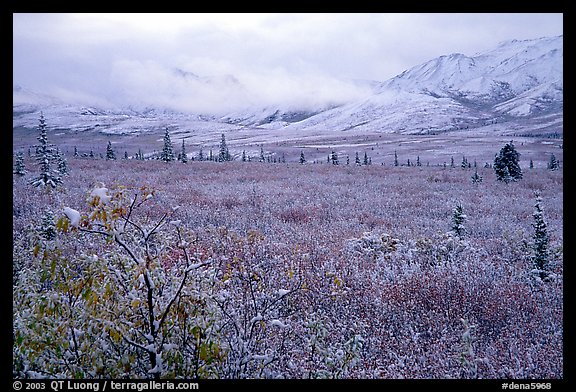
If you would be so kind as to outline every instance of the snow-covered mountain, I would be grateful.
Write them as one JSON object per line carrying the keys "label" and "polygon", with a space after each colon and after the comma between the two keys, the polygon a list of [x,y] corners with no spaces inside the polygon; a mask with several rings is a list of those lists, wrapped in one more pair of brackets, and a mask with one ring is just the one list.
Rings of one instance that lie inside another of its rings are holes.
{"label": "snow-covered mountain", "polygon": [[561,132],[563,127],[563,35],[558,37],[519,41],[513,40],[501,43],[497,48],[469,57],[462,54],[453,54],[440,57],[414,67],[383,83],[377,93],[367,99],[332,109],[290,127],[305,128],[324,127],[337,130],[356,129],[378,129],[384,132],[425,133],[474,128],[499,123],[503,129],[507,122],[514,129]]}
{"label": "snow-covered mountain", "polygon": [[[563,36],[525,40],[512,40],[503,42],[491,50],[470,56],[458,53],[445,55],[416,66],[385,82],[359,81],[373,93],[345,104],[337,103],[308,109],[284,107],[273,105],[250,105],[223,115],[192,114],[168,109],[149,107],[111,109],[94,106],[67,105],[56,99],[14,85],[13,127],[36,127],[38,120],[38,111],[43,110],[52,127],[126,134],[160,130],[167,126],[175,128],[193,128],[197,132],[215,132],[251,129],[274,130],[276,134],[315,132],[361,131],[428,134],[456,130],[468,131],[488,126],[502,132],[541,133],[563,133]],[[201,83],[204,88],[227,89],[235,94],[245,94],[247,103],[250,99],[241,82],[231,75],[203,77],[177,68],[173,74],[184,83]]]}

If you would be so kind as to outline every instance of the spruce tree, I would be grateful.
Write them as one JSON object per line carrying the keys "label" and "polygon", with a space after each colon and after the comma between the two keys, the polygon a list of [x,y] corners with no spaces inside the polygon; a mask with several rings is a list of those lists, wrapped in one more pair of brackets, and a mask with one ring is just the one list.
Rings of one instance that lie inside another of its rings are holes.
{"label": "spruce tree", "polygon": [[337,153],[334,151],[332,151],[330,159],[331,159],[333,165],[339,165],[339,161]]}
{"label": "spruce tree", "polygon": [[72,156],[76,157],[79,157],[79,154],[76,146],[74,146],[74,155]]}
{"label": "spruce tree", "polygon": [[472,176],[471,178],[473,183],[477,183],[482,182],[483,179],[482,176],[479,175],[478,172],[477,168],[475,168],[475,172]]}
{"label": "spruce tree", "polygon": [[394,155],[394,166],[397,166],[395,167],[399,166],[399,163],[397,153],[395,150]]}
{"label": "spruce tree", "polygon": [[532,159],[530,159],[529,164],[529,168],[532,169],[534,168],[534,164]]}
{"label": "spruce tree", "polygon": [[361,163],[358,152],[356,152],[355,155],[355,164],[357,165],[361,165]]}
{"label": "spruce tree", "polygon": [[106,153],[106,160],[116,160],[116,156],[111,144],[111,141],[108,141]]}
{"label": "spruce tree", "polygon": [[368,157],[366,151],[364,155],[363,165],[367,166],[369,163]]}
{"label": "spruce tree", "polygon": [[199,151],[198,158],[199,161],[203,161],[204,160],[204,156],[202,147],[201,146]]}
{"label": "spruce tree", "polygon": [[300,158],[299,162],[301,163],[299,164],[304,164],[306,161],[303,151],[301,151]]}
{"label": "spruce tree", "polygon": [[522,171],[518,163],[520,154],[516,150],[512,142],[506,144],[495,158],[493,167],[498,180],[506,182],[512,181],[516,181],[522,178]]}
{"label": "spruce tree", "polygon": [[182,163],[187,163],[188,161],[187,155],[185,147],[185,141],[186,140],[182,139],[182,144],[181,159]]}
{"label": "spruce tree", "polygon": [[247,161],[246,152],[244,149],[242,152],[242,162],[246,162]]}
{"label": "spruce tree", "polygon": [[23,177],[26,173],[25,165],[24,160],[24,153],[22,152],[17,152],[15,156],[15,164],[13,173],[18,175]]}
{"label": "spruce tree", "polygon": [[265,159],[263,147],[261,145],[260,155],[259,162],[265,162]]}
{"label": "spruce tree", "polygon": [[43,114],[41,111],[39,122],[39,126],[40,134],[37,138],[40,144],[36,146],[36,154],[35,158],[40,168],[40,174],[31,180],[31,184],[36,187],[45,186],[50,186],[53,188],[62,184],[62,180],[58,172],[59,171],[52,170],[51,165],[56,160],[55,153],[55,149],[54,145],[48,142],[46,124]]}
{"label": "spruce tree", "polygon": [[227,146],[224,133],[222,133],[221,137],[221,141],[219,151],[218,161],[220,162],[231,161],[231,157]]}
{"label": "spruce tree", "polygon": [[547,167],[550,170],[558,170],[559,168],[559,164],[554,154],[552,153],[549,161]]}
{"label": "spruce tree", "polygon": [[463,237],[465,233],[465,229],[463,225],[464,222],[466,218],[466,216],[463,212],[463,208],[461,204],[459,204],[461,203],[457,204],[453,211],[453,217],[452,222],[453,220],[452,230],[457,236],[461,238]]}
{"label": "spruce tree", "polygon": [[168,128],[166,128],[164,137],[163,142],[163,149],[160,155],[160,160],[164,161],[165,162],[170,162],[174,161],[175,157],[174,156],[173,146],[171,141],[169,132]]}
{"label": "spruce tree", "polygon": [[53,212],[49,209],[44,212],[40,226],[36,229],[40,236],[46,241],[51,241],[55,239],[57,235],[55,220]]}
{"label": "spruce tree", "polygon": [[56,151],[56,155],[57,169],[60,175],[64,176],[69,174],[68,164],[66,159],[63,153],[57,148]]}
{"label": "spruce tree", "polygon": [[536,269],[541,279],[545,279],[548,275],[548,247],[549,239],[547,231],[547,225],[545,221],[541,204],[543,199],[541,197],[537,192],[536,197],[535,210],[533,213],[534,222],[532,224],[534,230],[533,259],[534,268]]}

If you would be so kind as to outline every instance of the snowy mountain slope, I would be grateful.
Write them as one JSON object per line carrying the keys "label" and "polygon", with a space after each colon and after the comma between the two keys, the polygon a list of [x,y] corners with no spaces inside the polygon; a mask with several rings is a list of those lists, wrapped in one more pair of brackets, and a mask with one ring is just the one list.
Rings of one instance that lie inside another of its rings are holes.
{"label": "snowy mountain slope", "polygon": [[[255,135],[273,133],[276,139],[291,139],[294,135],[317,134],[329,134],[342,131],[426,134],[460,130],[469,132],[477,128],[497,123],[502,133],[511,130],[526,133],[543,131],[558,134],[563,133],[563,36],[526,40],[512,40],[503,42],[494,49],[470,56],[458,53],[445,55],[416,66],[387,81],[355,81],[372,92],[350,102],[297,108],[275,104],[254,104],[241,82],[231,75],[217,76],[201,76],[179,69],[172,70],[172,76],[181,82],[182,90],[200,86],[208,95],[214,88],[220,94],[241,97],[246,104],[223,115],[192,113],[159,107],[139,106],[125,108],[107,108],[66,104],[54,98],[39,94],[15,85],[13,89],[13,127],[32,128],[37,127],[39,111],[43,111],[50,128],[78,131],[96,131],[100,133],[131,135],[148,132],[159,133],[167,127],[201,139],[201,134],[216,135],[220,132],[249,132],[252,141],[261,140]],[[177,98],[180,91],[174,91],[172,95]]]}
{"label": "snowy mountain slope", "polygon": [[[503,42],[495,49],[470,57],[458,53],[440,57],[414,67],[383,83],[378,93],[362,101],[331,109],[287,128],[303,129],[322,127],[336,130],[365,129],[379,130],[383,132],[426,133],[451,130],[468,129],[493,123],[505,123],[513,120],[516,128],[530,128],[532,122],[542,123],[551,118],[557,131],[562,132],[562,124],[557,122],[563,111],[563,36],[520,41],[515,40]],[[543,117],[538,121],[531,121],[537,117]]]}

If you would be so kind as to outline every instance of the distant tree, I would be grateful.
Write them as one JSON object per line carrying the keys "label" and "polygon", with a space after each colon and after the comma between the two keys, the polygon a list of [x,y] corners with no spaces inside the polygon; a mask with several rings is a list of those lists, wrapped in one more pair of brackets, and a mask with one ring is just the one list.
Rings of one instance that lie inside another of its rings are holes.
{"label": "distant tree", "polygon": [[40,172],[39,176],[33,178],[30,182],[34,187],[47,186],[54,188],[62,184],[62,180],[60,174],[57,170],[52,170],[51,166],[56,159],[55,146],[48,142],[46,124],[42,111],[39,120],[39,126],[40,134],[37,138],[40,144],[36,146],[36,154],[35,159],[40,168]]}
{"label": "distant tree", "polygon": [[89,155],[90,158],[95,158],[95,156],[93,151],[91,148]]}
{"label": "distant tree", "polygon": [[419,155],[417,157],[416,166],[422,166]]}
{"label": "distant tree", "polygon": [[477,183],[482,182],[483,179],[482,176],[479,175],[478,172],[477,168],[475,168],[475,173],[471,176],[472,180],[473,183]]}
{"label": "distant tree", "polygon": [[15,162],[14,169],[13,173],[18,175],[20,176],[24,176],[27,172],[25,168],[24,157],[24,153],[22,152],[17,152],[15,155]]}
{"label": "distant tree", "polygon": [[506,144],[495,158],[493,167],[498,180],[506,182],[512,181],[516,181],[522,178],[522,171],[518,163],[520,154],[516,150],[512,142]]}
{"label": "distant tree", "polygon": [[306,161],[304,154],[303,150],[302,152],[301,150],[300,158],[299,162],[301,163],[299,164],[304,164]]}
{"label": "distant tree", "polygon": [[199,161],[203,161],[204,160],[204,156],[202,147],[201,146],[199,151],[198,158]]}
{"label": "distant tree", "polygon": [[366,152],[365,151],[364,156],[363,165],[368,165],[369,163],[368,156]]}
{"label": "distant tree", "polygon": [[361,165],[361,160],[360,160],[358,152],[356,152],[355,155],[355,164],[357,165]]}
{"label": "distant tree", "polygon": [[56,155],[57,169],[60,175],[64,176],[69,174],[69,169],[68,165],[67,160],[62,152],[57,148],[56,149]]}
{"label": "distant tree", "polygon": [[209,155],[208,160],[210,161],[214,161],[214,158],[212,149],[209,150]]}
{"label": "distant tree", "polygon": [[260,154],[259,162],[265,162],[265,157],[263,148],[261,145]]}
{"label": "distant tree", "polygon": [[463,208],[461,204],[457,204],[453,211],[452,226],[452,230],[457,236],[461,238],[463,237],[465,233],[465,229],[463,225],[466,218],[466,216],[463,212]]}
{"label": "distant tree", "polygon": [[552,153],[549,161],[547,167],[550,170],[558,170],[559,168],[559,163],[554,154]]}
{"label": "distant tree", "polygon": [[451,168],[455,168],[455,164],[454,159],[455,158],[451,157],[451,162],[450,166]]}
{"label": "distant tree", "polygon": [[108,141],[108,143],[106,153],[106,160],[116,160],[116,156],[110,141]]}
{"label": "distant tree", "polygon": [[395,167],[399,166],[399,163],[397,153],[398,152],[394,151],[394,166],[397,166]]}
{"label": "distant tree", "polygon": [[410,159],[408,157],[407,162],[407,166],[410,167],[411,165]]}
{"label": "distant tree", "polygon": [[222,133],[219,151],[218,161],[221,162],[230,161],[232,160],[226,142],[225,135],[226,134]]}
{"label": "distant tree", "polygon": [[170,136],[168,128],[166,128],[164,137],[163,142],[163,149],[160,155],[160,160],[164,162],[170,162],[175,160],[173,146]]}
{"label": "distant tree", "polygon": [[281,163],[286,163],[285,154],[286,153],[282,153],[280,160],[281,160]]}
{"label": "distant tree", "polygon": [[534,168],[534,164],[532,159],[530,159],[529,164],[529,168],[532,169]]}
{"label": "distant tree", "polygon": [[541,279],[545,279],[548,275],[548,261],[549,255],[548,249],[549,239],[547,231],[547,225],[545,221],[541,203],[542,203],[542,199],[538,192],[536,195],[536,199],[535,210],[533,214],[534,221],[532,225],[534,229],[533,260],[534,266]]}
{"label": "distant tree", "polygon": [[246,162],[247,161],[246,152],[244,149],[242,152],[242,162]]}
{"label": "distant tree", "polygon": [[76,146],[74,146],[74,152],[73,156],[75,157],[79,157],[79,154]]}
{"label": "distant tree", "polygon": [[182,140],[181,155],[181,159],[182,163],[187,163],[188,161],[187,153],[186,152],[185,141],[183,138]]}
{"label": "distant tree", "polygon": [[350,163],[350,159],[349,155],[347,155],[346,160],[346,165],[349,165]]}
{"label": "distant tree", "polygon": [[333,165],[339,165],[339,161],[337,153],[334,151],[332,151],[330,159],[331,159]]}
{"label": "distant tree", "polygon": [[465,156],[463,156],[461,164],[462,169],[463,168],[467,168],[469,165],[469,164]]}

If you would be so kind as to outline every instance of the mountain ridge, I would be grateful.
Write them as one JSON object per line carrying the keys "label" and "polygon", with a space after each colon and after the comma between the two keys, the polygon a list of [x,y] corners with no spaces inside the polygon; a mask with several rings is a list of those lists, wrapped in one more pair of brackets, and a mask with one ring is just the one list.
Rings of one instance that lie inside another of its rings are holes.
{"label": "mountain ridge", "polygon": [[[468,56],[461,53],[447,54],[417,65],[385,81],[359,81],[373,93],[346,103],[336,103],[308,109],[297,109],[275,105],[258,105],[231,111],[223,115],[192,113],[158,107],[102,108],[97,106],[66,104],[54,98],[33,92],[14,84],[13,89],[13,127],[36,127],[39,110],[50,116],[53,127],[83,130],[98,128],[100,132],[125,133],[153,131],[168,126],[182,128],[191,126],[212,131],[218,128],[231,130],[247,128],[291,132],[311,132],[317,130],[334,132],[375,130],[386,133],[411,133],[420,134],[473,129],[497,123],[512,129],[528,133],[563,133],[563,35],[526,40],[509,40],[501,42],[495,48]],[[205,86],[226,87],[244,93],[242,84],[234,75],[200,76],[182,69],[176,69],[172,72],[184,82],[199,81]]]}

